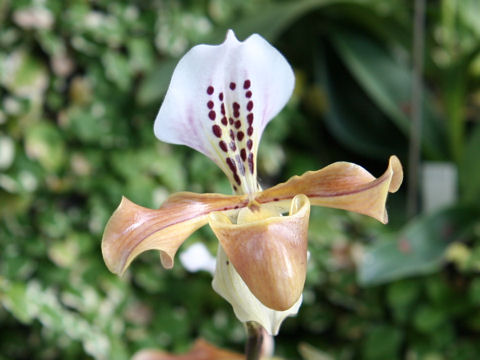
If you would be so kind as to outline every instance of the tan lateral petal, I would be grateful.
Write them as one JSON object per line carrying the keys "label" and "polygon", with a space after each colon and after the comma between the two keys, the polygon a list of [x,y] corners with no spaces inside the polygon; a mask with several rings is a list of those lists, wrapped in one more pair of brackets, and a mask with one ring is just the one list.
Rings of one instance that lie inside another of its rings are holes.
{"label": "tan lateral petal", "polygon": [[209,215],[209,222],[211,227],[236,270],[255,297],[268,308],[279,311],[290,309],[300,297],[303,289],[306,275],[308,224],[310,209],[309,199],[304,195],[297,195],[292,202],[289,216],[274,216],[242,224],[232,224],[227,216],[221,213],[213,213]]}
{"label": "tan lateral petal", "polygon": [[388,168],[382,176],[376,178],[363,168],[355,164],[346,162],[337,162],[317,171],[311,171],[299,176],[294,176],[286,182],[265,190],[257,195],[256,200],[259,203],[280,202],[293,198],[296,194],[304,194],[309,198],[312,205],[316,205],[342,209],[368,215],[384,223],[388,222],[388,217],[385,206],[387,195],[397,191],[403,180],[403,171],[399,159],[395,156],[390,156]]}
{"label": "tan lateral petal", "polygon": [[245,359],[244,355],[215,347],[204,340],[200,339],[195,342],[195,343],[192,349],[188,353],[181,355],[177,355],[169,354],[159,350],[143,350],[135,354],[132,360],[243,360]]}
{"label": "tan lateral petal", "polygon": [[208,222],[207,215],[213,211],[224,211],[243,207],[247,205],[246,196],[232,196],[217,194],[200,194],[184,192],[172,195],[157,211],[137,205],[124,197],[119,206],[112,215],[107,224],[102,239],[102,252],[104,260],[109,270],[117,274],[122,274],[136,256],[145,251],[155,249],[160,251],[162,263],[165,268],[171,268],[173,264],[173,258],[177,250],[184,241],[189,236],[196,230]]}

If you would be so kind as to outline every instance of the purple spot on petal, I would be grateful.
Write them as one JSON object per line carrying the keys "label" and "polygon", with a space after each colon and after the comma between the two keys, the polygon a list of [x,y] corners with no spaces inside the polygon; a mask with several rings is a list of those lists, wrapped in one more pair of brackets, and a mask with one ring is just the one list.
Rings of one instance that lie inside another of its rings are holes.
{"label": "purple spot on petal", "polygon": [[254,172],[254,164],[253,153],[250,153],[248,157],[248,162],[250,173],[253,174]]}
{"label": "purple spot on petal", "polygon": [[223,101],[224,97],[224,95],[222,91],[219,95],[219,100],[222,101]]}
{"label": "purple spot on petal", "polygon": [[251,126],[249,127],[248,127],[247,131],[247,135],[250,136],[252,136],[253,132],[253,127]]}
{"label": "purple spot on petal", "polygon": [[230,133],[229,133],[231,140],[235,140],[235,138],[234,133],[232,129],[230,129]]}
{"label": "purple spot on petal", "polygon": [[236,102],[234,102],[232,106],[233,106],[233,109],[240,109],[240,105]]}
{"label": "purple spot on petal", "polygon": [[232,125],[233,125],[234,121],[234,119],[230,117],[229,120],[229,124]]}
{"label": "purple spot on petal", "polygon": [[237,169],[234,161],[229,157],[227,157],[226,160],[226,162],[232,172],[232,173],[236,174],[237,173]]}
{"label": "purple spot on petal", "polygon": [[235,90],[236,86],[237,85],[233,82],[232,81],[229,85],[229,86],[231,90]]}
{"label": "purple spot on petal", "polygon": [[244,161],[245,163],[246,159],[246,152],[245,148],[242,148],[240,152],[240,154],[242,161]]}
{"label": "purple spot on petal", "polygon": [[247,79],[246,81],[245,79],[244,86],[243,84],[244,89],[249,89],[251,85],[251,81]]}
{"label": "purple spot on petal", "polygon": [[247,120],[249,125],[252,125],[254,118],[254,117],[253,113],[249,113],[247,116]]}
{"label": "purple spot on petal", "polygon": [[238,129],[241,127],[241,121],[240,120],[236,120],[235,123],[235,128]]}
{"label": "purple spot on petal", "polygon": [[253,145],[253,143],[251,139],[250,138],[247,142],[247,146],[248,150],[251,150]]}
{"label": "purple spot on petal", "polygon": [[226,126],[228,123],[227,119],[228,118],[224,117],[221,119],[221,123]]}
{"label": "purple spot on petal", "polygon": [[215,111],[211,110],[208,114],[208,116],[211,120],[215,120],[216,115]]}
{"label": "purple spot on petal", "polygon": [[245,94],[246,98],[251,98],[252,94],[252,92],[251,91],[247,91]]}
{"label": "purple spot on petal", "polygon": [[242,176],[245,175],[245,167],[243,163],[240,159],[240,156],[238,155],[236,155],[236,160],[238,168],[239,169]]}
{"label": "purple spot on petal", "polygon": [[212,95],[214,92],[214,88],[213,86],[209,86],[207,89],[207,93],[208,95]]}
{"label": "purple spot on petal", "polygon": [[252,110],[254,105],[253,102],[254,101],[249,101],[247,104],[247,110],[250,111]]}
{"label": "purple spot on petal", "polygon": [[[234,175],[234,179],[238,185],[241,185],[241,181],[238,175],[238,174],[235,173]],[[235,207],[238,208],[238,207],[239,206]]]}
{"label": "purple spot on petal", "polygon": [[212,126],[212,130],[215,136],[220,138],[221,137],[222,131],[220,127],[220,126],[215,124],[215,125]]}
{"label": "purple spot on petal", "polygon": [[221,103],[221,111],[222,115],[225,115],[225,107],[224,103]]}
{"label": "purple spot on petal", "polygon": [[237,139],[240,141],[242,141],[244,137],[244,133],[241,131],[240,130],[237,134]]}
{"label": "purple spot on petal", "polygon": [[240,117],[240,113],[238,109],[234,109],[233,116],[237,118]]}
{"label": "purple spot on petal", "polygon": [[214,105],[213,101],[208,101],[207,106],[210,110],[211,109],[215,106]]}
{"label": "purple spot on petal", "polygon": [[225,142],[224,141],[220,141],[219,143],[219,147],[223,150],[221,151],[227,152],[228,148],[227,150],[227,146]]}
{"label": "purple spot on petal", "polygon": [[229,145],[231,150],[234,151],[236,151],[236,145],[234,141],[231,141]]}

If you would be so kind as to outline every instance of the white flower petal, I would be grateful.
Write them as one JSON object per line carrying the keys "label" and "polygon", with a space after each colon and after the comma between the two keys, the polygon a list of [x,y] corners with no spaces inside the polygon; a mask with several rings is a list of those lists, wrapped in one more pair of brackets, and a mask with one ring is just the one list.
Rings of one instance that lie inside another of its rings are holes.
{"label": "white flower petal", "polygon": [[217,256],[217,265],[212,285],[214,290],[231,304],[235,314],[241,322],[254,321],[262,325],[270,335],[277,335],[281,324],[287,316],[295,316],[300,308],[303,297],[301,296],[297,302],[289,309],[284,311],[276,311],[269,308],[262,304],[251,292],[229,261],[222,247],[219,245]]}
{"label": "white flower petal", "polygon": [[241,43],[236,38],[232,30],[227,33],[226,41],[220,45],[198,45],[191,49],[179,62],[173,74],[171,82],[163,103],[156,118],[154,128],[155,134],[160,140],[175,144],[182,144],[196,149],[212,159],[228,176],[236,191],[241,190],[245,193],[253,193],[257,191],[255,155],[261,135],[266,125],[286,104],[294,88],[294,75],[290,66],[283,56],[263,38],[256,33]]}

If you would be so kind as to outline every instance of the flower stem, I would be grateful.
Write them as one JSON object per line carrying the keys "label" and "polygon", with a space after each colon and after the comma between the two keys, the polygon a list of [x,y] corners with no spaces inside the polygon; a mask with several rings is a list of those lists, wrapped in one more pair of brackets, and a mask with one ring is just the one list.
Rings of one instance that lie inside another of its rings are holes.
{"label": "flower stem", "polygon": [[262,326],[255,322],[251,321],[246,323],[247,336],[246,351],[245,349],[246,356],[246,360],[260,360],[262,353],[262,347],[264,340],[264,332]]}
{"label": "flower stem", "polygon": [[413,74],[412,89],[411,106],[412,116],[410,132],[409,159],[409,176],[408,183],[409,185],[407,197],[407,216],[412,217],[416,215],[418,211],[418,181],[421,153],[423,110],[422,104],[423,98],[423,82],[424,44],[425,22],[425,0],[415,0],[414,21],[413,56]]}

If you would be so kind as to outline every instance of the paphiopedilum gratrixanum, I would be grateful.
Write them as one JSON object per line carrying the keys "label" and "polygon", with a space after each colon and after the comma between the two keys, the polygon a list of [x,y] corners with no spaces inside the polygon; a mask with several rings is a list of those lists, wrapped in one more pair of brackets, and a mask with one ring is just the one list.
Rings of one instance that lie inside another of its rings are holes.
{"label": "paphiopedilum gratrixanum", "polygon": [[402,169],[398,159],[393,155],[384,174],[377,179],[360,166],[345,162],[338,162],[317,171],[308,172],[263,191],[257,181],[256,155],[261,135],[266,125],[286,104],[294,89],[294,73],[285,58],[263,38],[255,34],[241,43],[230,30],[224,43],[217,46],[203,45],[195,46],[181,59],[174,72],[169,88],[154,124],[155,135],[162,141],[186,145],[203,153],[215,162],[227,176],[235,194],[230,195],[183,192],[174,194],[157,210],[144,208],[124,198],[107,224],[102,241],[102,252],[107,266],[113,273],[122,274],[136,256],[147,250],[156,249],[160,251],[162,264],[166,268],[172,268],[174,255],[183,242],[195,231],[208,223],[220,242],[213,288],[231,303],[238,318],[242,321],[256,321],[275,335],[283,318],[298,311],[306,275],[308,222],[311,205],[339,208],[368,215],[386,224],[387,216],[385,205],[387,194],[398,190],[403,178]]}

